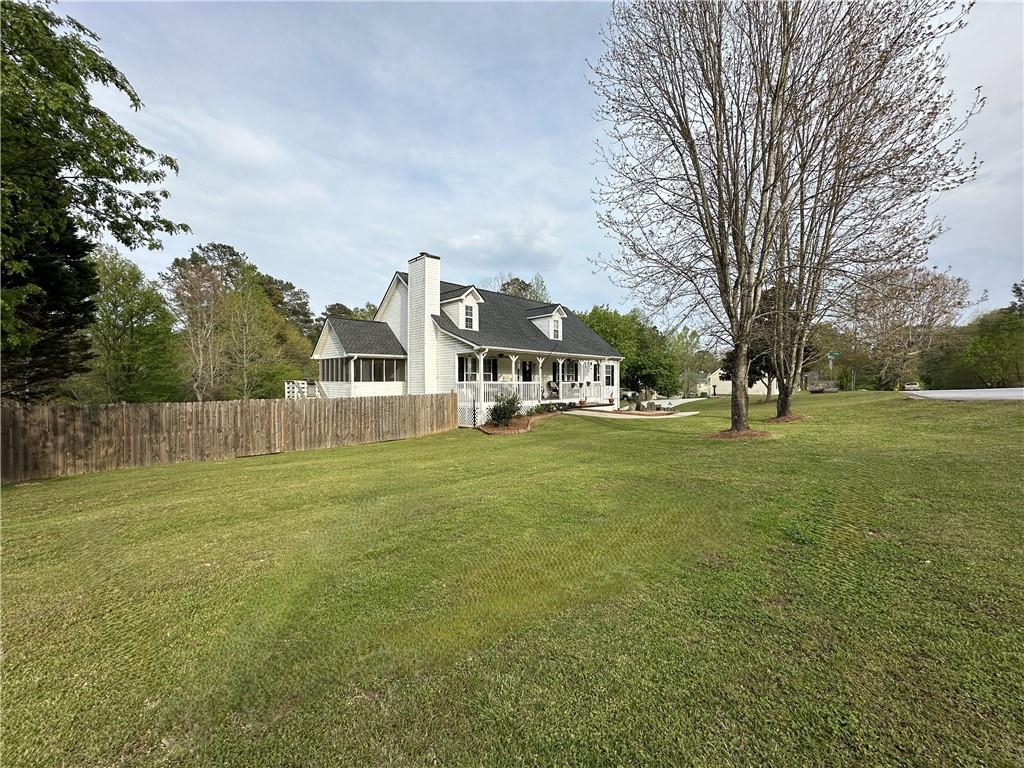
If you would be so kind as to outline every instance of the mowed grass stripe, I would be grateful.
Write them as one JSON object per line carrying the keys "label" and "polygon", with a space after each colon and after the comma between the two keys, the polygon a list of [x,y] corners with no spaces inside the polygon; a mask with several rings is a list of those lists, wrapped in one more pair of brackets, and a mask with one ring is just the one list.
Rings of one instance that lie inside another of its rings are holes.
{"label": "mowed grass stripe", "polygon": [[466,431],[400,442],[222,462],[138,469],[3,489],[4,765],[425,765],[1019,764],[1024,761],[1024,589],[1020,569],[1024,532],[1020,511],[1022,410],[1015,404],[913,402],[885,392],[801,397],[806,421],[764,427],[773,406],[752,403],[753,419],[772,439],[738,442],[705,439],[727,425],[728,403],[699,403],[700,415],[662,422],[552,417],[527,434],[503,439]]}

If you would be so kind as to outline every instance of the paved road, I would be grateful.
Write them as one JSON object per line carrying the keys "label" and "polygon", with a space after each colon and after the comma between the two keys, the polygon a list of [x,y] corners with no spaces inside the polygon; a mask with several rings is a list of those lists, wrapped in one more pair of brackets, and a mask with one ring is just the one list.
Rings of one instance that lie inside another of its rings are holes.
{"label": "paved road", "polygon": [[936,399],[962,401],[985,400],[1024,400],[1024,387],[1016,387],[1013,388],[973,389],[955,390],[927,390],[912,392],[905,392],[906,396],[923,399]]}

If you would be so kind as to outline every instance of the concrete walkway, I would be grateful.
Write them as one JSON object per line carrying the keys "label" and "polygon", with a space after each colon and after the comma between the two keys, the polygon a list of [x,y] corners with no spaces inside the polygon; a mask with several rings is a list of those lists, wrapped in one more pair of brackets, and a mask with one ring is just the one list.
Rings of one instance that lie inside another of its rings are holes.
{"label": "concrete walkway", "polygon": [[630,413],[623,413],[611,411],[605,411],[594,409],[572,409],[564,412],[569,415],[586,416],[615,419],[635,419],[655,421],[662,419],[668,419],[696,415],[700,412],[695,411],[689,412],[671,412],[656,416],[647,416]]}
{"label": "concrete walkway", "polygon": [[1011,387],[1009,388],[975,389],[951,390],[926,390],[903,392],[906,396],[919,399],[934,399],[958,401],[997,400],[1017,400],[1024,401],[1024,387]]}
{"label": "concrete walkway", "polygon": [[647,404],[651,403],[663,405],[664,407],[673,408],[678,405],[708,399],[698,397],[696,398],[667,398],[643,401]]}

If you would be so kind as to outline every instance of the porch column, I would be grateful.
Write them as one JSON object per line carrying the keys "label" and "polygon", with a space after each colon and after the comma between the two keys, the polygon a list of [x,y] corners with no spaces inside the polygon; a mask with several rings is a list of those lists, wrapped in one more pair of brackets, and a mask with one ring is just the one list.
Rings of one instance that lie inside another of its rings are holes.
{"label": "porch column", "polygon": [[483,379],[483,368],[484,360],[487,350],[487,349],[477,352],[478,364],[478,399],[482,407],[484,402]]}
{"label": "porch column", "polygon": [[558,366],[558,376],[556,382],[559,400],[563,399],[562,396],[561,384],[564,380],[564,366],[565,358],[557,358]]}
{"label": "porch column", "polygon": [[543,356],[536,356],[535,358],[538,363],[538,370],[533,378],[538,384],[540,392],[539,399],[544,400],[544,377],[543,364],[547,358]]}
{"label": "porch column", "polygon": [[349,374],[348,378],[350,394],[354,394],[354,364],[357,356],[352,356],[354,357],[350,357],[348,362]]}
{"label": "porch column", "polygon": [[621,360],[617,360],[613,362],[613,390],[615,401],[615,405],[616,409],[620,408],[620,386],[619,381]]}
{"label": "porch column", "polygon": [[517,364],[519,357],[518,355],[513,355],[509,354],[508,356],[511,362],[512,370],[512,377],[513,391],[518,395],[519,393]]}

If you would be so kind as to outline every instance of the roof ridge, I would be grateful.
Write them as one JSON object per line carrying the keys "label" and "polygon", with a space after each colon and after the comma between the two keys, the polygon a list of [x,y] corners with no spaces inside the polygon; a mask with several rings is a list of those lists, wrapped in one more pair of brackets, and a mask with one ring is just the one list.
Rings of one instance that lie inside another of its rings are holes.
{"label": "roof ridge", "polygon": [[330,315],[326,317],[326,319],[335,320],[342,320],[354,322],[366,322],[382,324],[388,324],[384,321],[378,321],[370,319],[357,318],[353,318],[335,315]]}
{"label": "roof ridge", "polygon": [[534,304],[538,305],[534,308],[551,305],[551,306],[558,305],[565,306],[559,302],[541,302],[535,299],[517,296],[499,291],[489,289],[485,289],[474,286],[478,291],[495,294],[520,301],[535,303]]}

